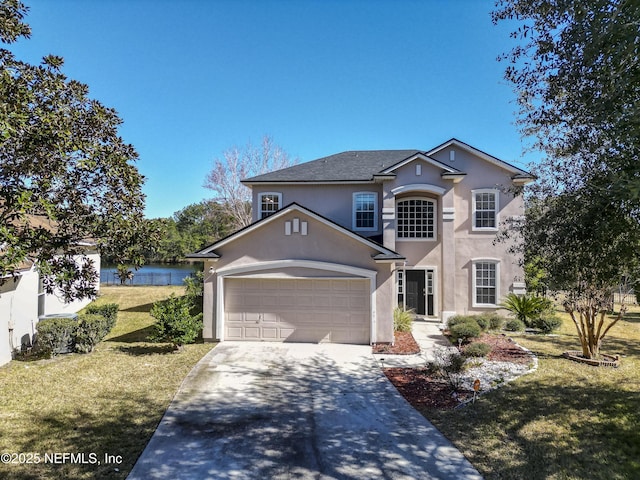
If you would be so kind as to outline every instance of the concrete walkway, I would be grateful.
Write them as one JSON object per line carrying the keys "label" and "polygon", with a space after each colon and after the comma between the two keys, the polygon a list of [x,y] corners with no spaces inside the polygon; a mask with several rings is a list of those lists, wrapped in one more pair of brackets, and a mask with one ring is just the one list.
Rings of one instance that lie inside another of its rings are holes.
{"label": "concrete walkway", "polygon": [[421,348],[421,353],[413,355],[400,355],[378,354],[374,355],[380,367],[411,367],[424,366],[426,362],[434,360],[434,352],[437,348],[448,347],[452,347],[448,339],[444,337],[441,330],[443,326],[438,320],[427,320],[419,318],[413,322],[412,331],[414,338]]}
{"label": "concrete walkway", "polygon": [[207,354],[186,378],[149,443],[130,474],[128,479],[309,479],[320,480],[343,479],[482,479],[477,471],[448,440],[404,400],[382,373],[368,346],[319,344],[224,342]]}

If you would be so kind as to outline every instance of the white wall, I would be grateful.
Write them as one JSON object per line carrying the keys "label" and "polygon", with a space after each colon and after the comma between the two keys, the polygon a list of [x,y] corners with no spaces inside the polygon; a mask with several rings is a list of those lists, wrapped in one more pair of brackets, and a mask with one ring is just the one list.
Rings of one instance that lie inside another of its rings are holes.
{"label": "white wall", "polygon": [[[45,294],[45,314],[74,313],[80,310],[89,304],[93,300],[89,299],[77,300],[70,303],[65,303],[61,296],[54,293],[54,294]],[[100,277],[100,258],[99,254],[95,253],[86,255],[94,262],[98,277]],[[99,279],[96,287],[99,289]]]}
{"label": "white wall", "polygon": [[[15,282],[11,277],[5,281],[4,285],[0,286],[0,365],[7,363],[12,359],[12,350],[20,348],[22,344],[31,344],[35,333],[38,320],[38,297],[39,275],[34,269],[22,273]],[[65,304],[60,296],[46,294],[45,299],[44,314],[69,313],[74,313],[80,310],[90,303],[92,299],[84,299]],[[98,274],[97,287],[99,287],[99,280],[100,258],[96,252],[88,255],[94,262]]]}
{"label": "white wall", "polygon": [[6,280],[4,285],[0,286],[0,365],[7,363],[11,360],[12,349],[20,348],[23,343],[31,344],[35,330],[35,326],[37,322],[38,304],[37,300],[38,290],[38,274],[34,270],[25,272],[15,281],[10,278]]}

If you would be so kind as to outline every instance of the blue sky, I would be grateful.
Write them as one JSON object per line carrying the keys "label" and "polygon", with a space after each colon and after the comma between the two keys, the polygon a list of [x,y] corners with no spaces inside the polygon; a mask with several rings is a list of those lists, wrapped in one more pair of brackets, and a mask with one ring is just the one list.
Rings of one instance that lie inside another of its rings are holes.
{"label": "blue sky", "polygon": [[31,9],[27,19],[33,30],[32,38],[8,47],[21,59],[36,62],[49,53],[65,57],[64,73],[90,86],[90,96],[117,110],[124,121],[120,131],[125,141],[134,145],[141,157],[136,165],[146,177],[147,217],[165,217],[212,194],[201,186],[216,157],[231,146],[258,142],[266,133],[293,156],[306,161],[347,150],[392,149],[429,149],[453,137],[521,167],[538,158],[534,152],[522,157],[523,145],[515,122],[515,95],[503,79],[504,64],[495,59],[514,45],[508,34],[514,25],[492,25],[490,15],[494,1],[326,0],[24,0]]}

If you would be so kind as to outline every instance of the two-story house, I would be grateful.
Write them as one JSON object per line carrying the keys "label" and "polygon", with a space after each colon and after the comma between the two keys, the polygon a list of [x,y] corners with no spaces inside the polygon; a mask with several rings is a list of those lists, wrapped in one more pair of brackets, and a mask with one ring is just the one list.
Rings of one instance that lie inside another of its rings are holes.
{"label": "two-story house", "polygon": [[513,194],[514,188],[534,179],[529,173],[453,138],[429,151],[408,150],[354,151],[341,153],[244,180],[252,190],[253,223],[191,256],[205,260],[204,339],[357,343],[393,342],[393,309],[399,305],[412,309],[419,315],[444,321],[454,314],[495,310],[507,291],[523,292],[523,272],[518,260],[510,255],[505,244],[494,242],[502,220],[524,214],[522,197]]}

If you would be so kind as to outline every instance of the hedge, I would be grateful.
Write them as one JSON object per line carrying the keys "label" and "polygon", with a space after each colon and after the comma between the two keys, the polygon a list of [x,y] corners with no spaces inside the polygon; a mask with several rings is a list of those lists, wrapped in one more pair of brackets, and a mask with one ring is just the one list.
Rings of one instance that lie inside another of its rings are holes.
{"label": "hedge", "polygon": [[107,304],[103,305],[90,305],[85,309],[86,313],[79,315],[77,319],[65,318],[44,318],[37,324],[36,347],[53,355],[72,352],[87,353],[93,351],[95,345],[102,341],[115,325],[118,309],[118,304]]}

